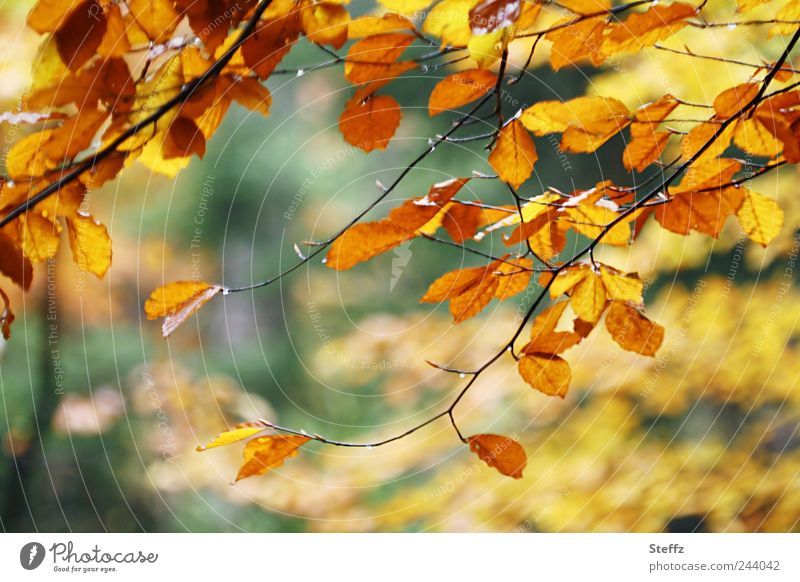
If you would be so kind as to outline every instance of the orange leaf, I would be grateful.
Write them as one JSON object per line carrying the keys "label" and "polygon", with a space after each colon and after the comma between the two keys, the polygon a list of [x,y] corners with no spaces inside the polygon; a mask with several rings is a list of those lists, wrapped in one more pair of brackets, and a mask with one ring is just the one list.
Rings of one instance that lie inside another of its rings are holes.
{"label": "orange leaf", "polygon": [[603,50],[607,55],[611,55],[622,52],[635,52],[668,38],[687,25],[688,18],[696,15],[698,10],[694,6],[680,2],[674,2],[670,5],[656,4],[643,13],[633,13],[622,22],[611,26],[603,44]]}
{"label": "orange leaf", "polygon": [[527,455],[519,443],[507,437],[491,434],[478,434],[467,438],[471,451],[475,452],[486,464],[498,470],[502,474],[517,479],[521,478],[527,461]]}
{"label": "orange leaf", "polygon": [[186,158],[195,153],[201,160],[205,154],[206,148],[206,142],[205,137],[194,121],[185,117],[177,117],[172,121],[166,134],[162,148],[162,154],[165,159]]}
{"label": "orange leaf", "polygon": [[531,341],[522,348],[521,352],[527,354],[541,353],[546,354],[559,354],[580,342],[584,337],[574,332],[554,331],[568,303],[564,301],[555,304],[538,315],[534,321],[531,330]]}
{"label": "orange leaf", "polygon": [[488,92],[496,85],[497,76],[487,69],[473,69],[453,74],[438,82],[431,93],[429,99],[429,115],[434,116],[444,111],[457,108],[474,101]]}
{"label": "orange leaf", "polygon": [[635,136],[632,140],[626,147],[623,153],[623,163],[625,168],[629,171],[635,169],[641,172],[649,166],[658,161],[667,144],[671,134],[665,131],[653,132]]}
{"label": "orange leaf", "polygon": [[415,38],[413,35],[400,33],[385,33],[370,36],[358,41],[351,46],[345,61],[344,70],[345,78],[352,83],[359,84],[379,80],[393,78],[415,66],[414,62],[396,63],[398,59]]}
{"label": "orange leaf", "polygon": [[713,105],[716,112],[722,119],[726,119],[738,113],[753,100],[758,93],[760,88],[760,83],[745,83],[733,87],[722,92],[715,99]]}
{"label": "orange leaf", "polygon": [[246,445],[243,451],[243,462],[236,477],[236,481],[256,475],[260,475],[275,467],[282,465],[285,459],[295,456],[299,447],[309,441],[310,437],[295,435],[272,435],[252,439]]}
{"label": "orange leaf", "polygon": [[368,152],[378,149],[385,149],[400,124],[402,114],[399,103],[392,97],[383,95],[378,96],[372,95],[363,98],[357,92],[354,97],[349,100],[339,119],[339,128],[348,143]]}
{"label": "orange leaf", "polygon": [[326,257],[326,266],[336,270],[345,270],[386,251],[416,236],[419,230],[436,217],[450,200],[469,179],[463,178],[450,180],[433,185],[425,197],[408,200],[399,207],[392,210],[388,217],[376,222],[356,224],[348,229],[333,242]]}
{"label": "orange leaf", "polygon": [[614,301],[609,308],[606,318],[606,326],[615,342],[624,349],[648,356],[654,356],[663,341],[664,333],[664,328],[648,319],[637,310],[622,302]]}
{"label": "orange leaf", "polygon": [[163,286],[153,291],[144,306],[145,312],[150,320],[163,317],[162,335],[166,338],[178,327],[224,288],[220,286],[202,282],[184,281],[178,281]]}
{"label": "orange leaf", "polygon": [[547,395],[564,398],[568,390],[571,377],[571,370],[569,364],[559,356],[547,354],[531,353],[523,356],[518,363],[519,374],[531,386]]}
{"label": "orange leaf", "polygon": [[518,120],[514,120],[501,130],[494,148],[489,157],[489,161],[502,180],[517,188],[528,179],[538,158],[534,143],[522,124]]}

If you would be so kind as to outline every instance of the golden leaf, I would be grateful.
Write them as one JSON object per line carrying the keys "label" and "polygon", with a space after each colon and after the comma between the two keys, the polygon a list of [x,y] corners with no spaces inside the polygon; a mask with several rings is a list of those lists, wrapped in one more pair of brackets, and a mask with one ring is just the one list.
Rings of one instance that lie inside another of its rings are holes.
{"label": "golden leaf", "polygon": [[502,180],[517,188],[529,178],[533,170],[534,165],[538,158],[534,143],[523,125],[518,120],[514,120],[503,128],[499,134],[494,148],[489,157],[489,161]]}
{"label": "golden leaf", "polygon": [[163,286],[153,291],[144,306],[145,312],[150,320],[164,317],[164,322],[162,326],[162,335],[166,338],[186,320],[223,289],[220,285],[212,285],[204,282],[184,281],[178,281]]}
{"label": "golden leaf", "polygon": [[662,343],[664,335],[664,328],[648,319],[637,310],[620,301],[613,301],[606,316],[606,326],[615,342],[624,349],[648,356],[654,356]]}
{"label": "golden leaf", "polygon": [[295,456],[299,447],[309,441],[310,437],[295,435],[272,435],[252,439],[246,445],[243,451],[243,462],[236,477],[236,481],[256,475],[260,475],[283,464],[285,459]]}
{"label": "golden leaf", "polygon": [[557,396],[564,398],[568,391],[571,375],[570,365],[558,355],[532,353],[522,356],[518,363],[518,369],[521,376],[532,387],[549,396]]}
{"label": "golden leaf", "polygon": [[434,116],[444,111],[458,108],[477,99],[493,89],[497,81],[497,75],[485,69],[473,69],[453,74],[438,82],[431,93],[429,99],[429,115]]}
{"label": "golden leaf", "polygon": [[502,474],[517,479],[521,479],[527,460],[527,455],[519,443],[507,437],[493,434],[478,434],[467,438],[471,451],[475,452],[486,464],[498,470]]}

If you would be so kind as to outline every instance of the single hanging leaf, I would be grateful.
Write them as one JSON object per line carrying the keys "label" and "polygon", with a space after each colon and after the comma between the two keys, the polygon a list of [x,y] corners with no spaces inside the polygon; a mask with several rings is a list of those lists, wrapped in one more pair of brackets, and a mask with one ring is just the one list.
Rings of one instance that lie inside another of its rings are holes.
{"label": "single hanging leaf", "polygon": [[660,325],[651,321],[634,308],[623,302],[613,301],[606,316],[606,326],[615,342],[624,349],[647,356],[654,356],[661,345],[664,337],[664,328]]}
{"label": "single hanging leaf", "polygon": [[763,195],[744,188],[744,199],[736,214],[743,229],[751,240],[765,247],[778,235],[783,224],[784,214],[782,210],[775,201]]}
{"label": "single hanging leaf", "polygon": [[401,33],[387,33],[369,36],[351,45],[346,58],[344,68],[344,77],[353,84],[360,84],[374,81],[391,79],[417,66],[411,61],[397,62],[400,57],[406,49],[415,39],[413,35]]}
{"label": "single hanging leaf", "polygon": [[434,116],[445,111],[458,108],[474,101],[493,89],[497,81],[497,75],[486,69],[473,69],[452,74],[441,81],[434,87],[429,99],[429,115]]}
{"label": "single hanging leaf", "polygon": [[746,83],[735,86],[720,93],[714,100],[713,106],[718,116],[722,119],[726,119],[738,113],[754,99],[758,93],[761,86],[761,83]]}
{"label": "single hanging leaf", "polygon": [[295,435],[272,435],[252,439],[246,445],[243,451],[243,462],[236,477],[236,481],[249,477],[262,474],[283,464],[285,459],[295,456],[302,445],[309,441],[310,437]]}
{"label": "single hanging leaf", "polygon": [[336,49],[342,48],[348,37],[348,24],[350,17],[345,7],[337,3],[324,1],[315,3],[305,2],[301,11],[301,22],[303,30],[308,40],[320,44],[329,44]]}
{"label": "single hanging leaf", "polygon": [[524,126],[518,120],[514,120],[501,130],[494,148],[489,157],[489,161],[502,180],[517,188],[529,178],[533,170],[534,165],[538,158],[534,143]]}
{"label": "single hanging leaf", "polygon": [[567,393],[571,379],[571,370],[569,364],[563,359],[556,355],[540,353],[533,353],[522,356],[518,363],[518,369],[521,376],[532,387],[549,396],[557,396],[563,399]]}
{"label": "single hanging leaf", "polygon": [[646,11],[641,13],[632,13],[621,23],[611,25],[604,39],[602,50],[608,56],[623,52],[635,52],[668,38],[686,26],[689,18],[696,15],[698,11],[696,7],[686,3],[674,2],[668,5],[660,3],[654,5]]}
{"label": "single hanging leaf", "polygon": [[522,478],[524,469],[527,462],[527,456],[522,446],[516,441],[504,436],[489,434],[478,434],[467,438],[471,451],[475,452],[486,464],[498,470],[502,474],[517,479]]}
{"label": "single hanging leaf", "polygon": [[145,312],[150,320],[164,317],[164,322],[162,326],[162,334],[165,339],[176,329],[213,297],[223,290],[222,286],[209,284],[204,282],[178,281],[163,286],[153,291],[144,306]]}
{"label": "single hanging leaf", "polygon": [[259,423],[242,423],[229,430],[223,432],[219,434],[213,439],[206,444],[196,447],[196,452],[202,452],[214,448],[229,445],[246,439],[260,432],[267,430],[267,427]]}

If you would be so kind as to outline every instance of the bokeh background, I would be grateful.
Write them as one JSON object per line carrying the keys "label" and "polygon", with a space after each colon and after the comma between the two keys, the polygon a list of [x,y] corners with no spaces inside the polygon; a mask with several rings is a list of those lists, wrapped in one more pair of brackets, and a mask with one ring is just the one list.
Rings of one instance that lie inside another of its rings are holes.
{"label": "bokeh background", "polygon": [[[330,236],[379,193],[375,182],[388,183],[450,120],[429,120],[421,98],[448,70],[421,70],[392,86],[404,109],[403,124],[387,151],[365,154],[346,144],[335,126],[349,91],[338,68],[270,80],[274,106],[268,119],[234,106],[202,161],[195,160],[174,182],[136,164],[118,181],[92,193],[92,213],[107,224],[114,242],[114,265],[102,282],[79,272],[68,257],[38,267],[33,293],[13,296],[18,318],[11,341],[0,345],[0,517],[5,531],[798,531],[800,516],[800,292],[796,286],[800,206],[795,169],[758,180],[756,190],[776,198],[787,213],[782,234],[767,251],[749,244],[732,220],[719,240],[671,235],[651,223],[631,249],[603,249],[600,259],[645,277],[648,316],[666,326],[666,338],[656,359],[623,352],[602,329],[567,354],[575,379],[565,401],[534,392],[518,377],[510,357],[487,371],[457,410],[464,433],[496,432],[522,441],[530,457],[523,480],[504,479],[461,445],[445,420],[389,446],[360,451],[308,444],[301,455],[266,475],[231,486],[241,455],[238,445],[198,455],[193,449],[231,424],[260,417],[334,438],[368,442],[401,432],[447,406],[462,381],[426,365],[427,360],[474,368],[505,343],[516,325],[518,301],[510,300],[461,325],[453,327],[446,307],[417,304],[428,284],[444,272],[476,261],[454,249],[419,240],[342,274],[315,262],[275,286],[215,299],[167,341],[161,340],[159,323],[145,320],[141,306],[151,290],[165,282],[196,277],[235,286],[266,278],[296,259],[293,244]],[[543,50],[531,71],[513,90],[521,104],[592,93],[616,96],[633,107],[669,92],[688,100],[707,103],[722,89],[745,80],[750,71],[650,50],[606,70],[577,69],[551,73]],[[595,155],[562,156],[550,140],[537,139],[540,161],[521,193],[533,196],[548,184],[568,191],[604,178],[630,184],[619,163],[624,140],[614,140]],[[0,110],[11,110],[25,87],[39,38],[23,24],[31,0],[0,0]],[[442,179],[490,169],[479,145],[440,147],[373,215],[377,216]],[[694,38],[692,49],[754,61],[774,59],[781,47],[756,30],[718,30]],[[505,190],[488,180],[473,180],[464,192],[488,202],[507,203]],[[300,45],[282,66],[304,68],[327,59],[317,48]],[[21,134],[0,124],[4,151]],[[500,239],[485,241],[487,252],[500,252]],[[528,54],[523,45],[511,56],[519,64]]]}

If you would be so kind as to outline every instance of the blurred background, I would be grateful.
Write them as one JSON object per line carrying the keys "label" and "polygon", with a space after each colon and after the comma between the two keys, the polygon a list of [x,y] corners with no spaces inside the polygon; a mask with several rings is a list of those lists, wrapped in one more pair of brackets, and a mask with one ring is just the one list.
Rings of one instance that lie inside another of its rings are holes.
{"label": "blurred background", "polygon": [[[142,303],[155,287],[174,280],[195,278],[237,286],[267,278],[295,260],[293,244],[330,236],[380,193],[375,182],[389,183],[451,120],[428,117],[422,97],[448,70],[419,71],[391,85],[403,108],[403,125],[386,151],[366,154],[345,143],[335,124],[350,92],[338,69],[272,78],[273,107],[268,119],[234,106],[202,161],[196,160],[173,181],[137,164],[91,197],[92,213],[108,226],[114,242],[114,265],[102,282],[76,270],[63,244],[58,261],[38,266],[32,293],[12,296],[18,318],[11,341],[0,345],[0,518],[6,531],[764,531],[797,531],[800,518],[800,323],[800,293],[796,284],[800,208],[794,168],[759,180],[754,189],[776,198],[787,214],[782,234],[767,251],[748,243],[732,220],[719,240],[671,235],[651,222],[631,249],[603,249],[598,259],[645,278],[647,314],[667,328],[664,343],[655,359],[624,352],[600,329],[566,355],[575,378],[564,402],[534,391],[519,378],[510,357],[488,370],[456,411],[464,434],[495,432],[521,440],[530,458],[522,480],[504,478],[461,445],[445,420],[388,446],[363,451],[307,444],[303,454],[264,476],[231,485],[242,454],[240,445],[198,454],[193,449],[231,424],[260,417],[335,439],[370,441],[397,434],[446,407],[463,381],[428,366],[425,359],[472,369],[487,359],[514,332],[520,297],[489,308],[480,316],[454,327],[446,307],[418,304],[428,284],[442,273],[477,262],[457,249],[419,240],[341,274],[316,261],[274,286],[218,298],[165,342],[159,324],[143,318]],[[521,104],[589,93],[615,96],[634,107],[669,92],[688,101],[710,102],[721,89],[746,80],[751,71],[650,50],[607,70],[577,69],[551,73],[544,49],[523,81],[512,89]],[[534,196],[550,185],[567,191],[605,179],[631,184],[619,161],[625,141],[616,139],[595,155],[562,156],[553,140],[537,139],[540,162],[521,194]],[[38,38],[23,26],[30,0],[0,1],[0,111],[11,110],[25,89]],[[440,147],[376,210],[374,216],[450,177],[490,170],[480,145]],[[781,45],[762,42],[764,30],[720,30],[694,37],[692,49],[756,61],[773,61]],[[508,204],[506,191],[490,180],[473,180],[463,192],[490,203]],[[303,43],[284,62],[285,67],[307,67],[328,57]],[[21,136],[1,124],[4,151]],[[523,63],[529,49],[523,43],[513,51],[513,62]],[[501,253],[500,238],[483,241],[486,252]]]}

